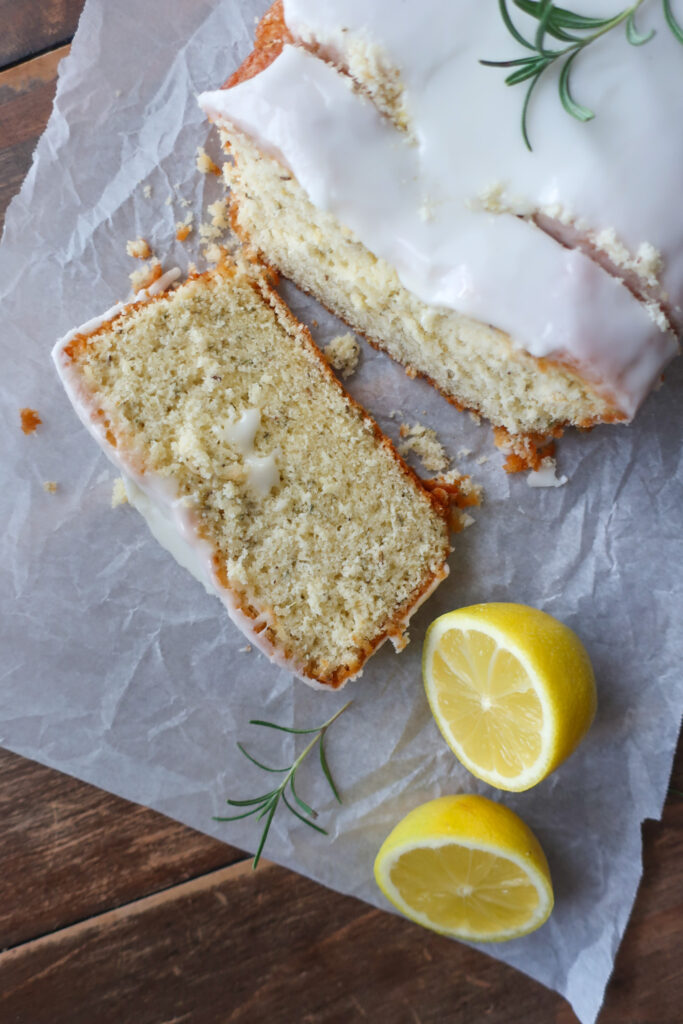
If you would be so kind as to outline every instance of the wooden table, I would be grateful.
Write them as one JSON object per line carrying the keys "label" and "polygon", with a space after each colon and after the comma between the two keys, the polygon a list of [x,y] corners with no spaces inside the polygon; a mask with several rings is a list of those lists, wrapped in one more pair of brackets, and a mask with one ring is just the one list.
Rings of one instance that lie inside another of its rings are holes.
{"label": "wooden table", "polygon": [[[144,809],[9,753],[0,751],[0,1020],[5,1024],[261,1024],[380,1021],[384,1024],[514,1024],[569,1024],[577,1019],[562,998],[494,960],[265,862],[252,874],[249,856]],[[599,1024],[678,1024],[683,1018],[683,799],[672,789],[661,823],[647,822],[644,828],[644,878]],[[0,220],[30,165],[33,148],[49,117],[59,61],[66,55],[84,0],[0,0],[0,203]],[[683,791],[683,745],[679,745],[671,786]]]}

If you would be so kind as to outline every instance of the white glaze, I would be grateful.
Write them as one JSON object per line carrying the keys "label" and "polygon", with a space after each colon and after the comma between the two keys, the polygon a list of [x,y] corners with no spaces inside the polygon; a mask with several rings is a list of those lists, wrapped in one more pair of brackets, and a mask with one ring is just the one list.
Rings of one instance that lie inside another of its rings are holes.
{"label": "white glaze", "polygon": [[543,460],[539,469],[528,473],[527,476],[527,485],[532,488],[555,488],[563,486],[568,482],[568,478],[564,475],[558,477],[556,471],[556,464],[554,459],[548,457]]}
{"label": "white glaze", "polygon": [[[659,28],[656,38],[642,49],[628,46],[620,29],[591,46],[574,65],[573,93],[597,111],[595,121],[580,125],[562,110],[552,72],[536,90],[528,121],[535,152],[526,151],[519,128],[523,89],[504,86],[504,72],[479,65],[479,58],[505,59],[525,53],[506,31],[495,5],[477,0],[372,0],[284,0],[287,23],[297,37],[320,44],[344,61],[353,40],[379,46],[401,75],[413,139],[401,133],[332,68],[300,47],[288,47],[266,71],[234,88],[202,95],[199,103],[209,116],[244,130],[291,169],[315,205],[333,213],[373,251],[396,267],[403,283],[427,303],[448,307],[505,330],[516,344],[538,357],[568,359],[615,397],[626,415],[632,415],[678,347],[622,284],[576,250],[565,249],[531,223],[507,213],[487,213],[477,198],[494,187],[502,206],[525,211],[547,211],[597,233],[612,230],[634,255],[644,242],[654,246],[664,258],[663,282],[677,316],[683,303],[683,249],[678,211],[683,150],[683,49],[665,28],[660,10],[651,12]],[[572,6],[585,13],[613,13],[621,7],[607,0],[578,1]],[[646,29],[650,13],[645,9],[639,23]]]}
{"label": "white glaze", "polygon": [[244,456],[244,464],[247,474],[246,483],[258,497],[266,497],[280,481],[280,477],[276,462],[276,453],[270,453],[263,456],[257,455],[254,445],[256,436],[261,425],[261,410],[257,408],[248,408],[242,414],[239,420],[225,422],[218,430],[219,436]]}
{"label": "white glaze", "polygon": [[240,453],[245,455],[253,452],[255,438],[261,423],[261,413],[259,408],[248,408],[242,414],[239,420],[226,422],[220,430],[220,436]]}

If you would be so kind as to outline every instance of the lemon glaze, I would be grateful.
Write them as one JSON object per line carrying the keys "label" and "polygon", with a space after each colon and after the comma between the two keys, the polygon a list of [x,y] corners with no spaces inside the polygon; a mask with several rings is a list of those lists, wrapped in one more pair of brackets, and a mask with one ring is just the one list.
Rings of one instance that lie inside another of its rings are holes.
{"label": "lemon glaze", "polygon": [[[458,4],[345,0],[285,0],[285,18],[293,36],[345,65],[356,47],[376,48],[399,74],[408,131],[402,132],[340,72],[300,46],[287,46],[269,68],[240,85],[199,97],[206,114],[246,132],[292,171],[315,205],[332,213],[372,251],[396,267],[403,284],[428,304],[450,308],[506,331],[515,345],[537,357],[567,361],[614,398],[626,417],[632,416],[678,347],[657,306],[638,301],[621,281],[577,249],[566,248],[530,221],[530,214],[544,214],[588,234],[611,254],[621,250],[667,293],[671,318],[680,317],[683,298],[683,249],[676,215],[683,150],[683,55],[657,12],[657,37],[644,48],[629,47],[619,29],[599,40],[577,59],[572,84],[575,95],[598,111],[594,121],[584,125],[567,116],[559,103],[555,73],[548,73],[535,92],[528,121],[534,152],[526,150],[519,127],[523,89],[505,87],[503,71],[480,66],[479,59],[505,59],[523,55],[494,8],[477,0],[459,0]],[[615,3],[577,3],[582,13],[616,14]],[[480,198],[494,191],[496,211]],[[533,22],[520,14],[520,27],[527,30]],[[649,28],[645,11],[640,29]]]}

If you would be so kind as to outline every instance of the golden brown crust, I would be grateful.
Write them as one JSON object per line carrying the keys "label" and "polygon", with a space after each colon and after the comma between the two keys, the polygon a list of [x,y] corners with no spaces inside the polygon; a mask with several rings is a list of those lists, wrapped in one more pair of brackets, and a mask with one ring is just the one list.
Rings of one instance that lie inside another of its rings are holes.
{"label": "golden brown crust", "polygon": [[280,54],[285,44],[293,42],[293,38],[285,23],[284,16],[283,0],[276,0],[262,18],[256,29],[254,47],[243,63],[230,77],[222,87],[229,88],[256,75],[267,68]]}

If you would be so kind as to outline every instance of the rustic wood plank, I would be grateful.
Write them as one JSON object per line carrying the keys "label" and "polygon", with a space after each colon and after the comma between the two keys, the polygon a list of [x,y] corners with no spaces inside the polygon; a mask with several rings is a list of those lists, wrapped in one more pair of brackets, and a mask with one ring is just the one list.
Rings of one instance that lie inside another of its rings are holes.
{"label": "rustic wood plank", "polygon": [[[561,998],[493,959],[322,887],[264,861],[255,875],[245,862],[211,873],[0,955],[0,1019],[44,1024],[90,1024],[95,1006],[101,1024],[135,1018],[137,1024],[167,1024],[186,1021],[195,1024],[284,1024],[386,1020],[398,1024],[468,1024],[485,1020],[491,1024],[575,1024],[575,1016]],[[670,802],[663,821],[646,826],[645,878],[599,1024],[678,1024],[682,990],[677,952],[683,939],[683,802]]]}
{"label": "rustic wood plank", "polygon": [[[328,891],[299,876],[264,862],[254,875],[246,864],[219,871],[76,927],[0,955],[0,1019],[45,1024],[91,1024],[95,1015],[100,1024],[134,1020],[138,1024],[262,1024],[385,1021],[395,1024],[462,1024],[485,1020],[491,1024],[509,1024],[513,1020],[551,1024],[563,1007],[557,996],[489,958],[343,896]],[[510,1017],[509,992],[514,991],[515,1015]]]}
{"label": "rustic wood plank", "polygon": [[3,897],[0,901],[0,949],[9,947],[128,902],[246,857],[240,851],[187,828],[163,816],[0,749],[0,857]]}
{"label": "rustic wood plank", "polygon": [[18,190],[30,166],[35,145],[47,122],[52,108],[59,61],[69,53],[69,47],[65,46],[0,73],[0,232],[4,221],[5,212],[11,198]]}
{"label": "rustic wood plank", "polygon": [[[522,1020],[527,1024],[576,1024],[574,1015],[562,999],[496,961],[266,863],[253,875],[248,861],[198,878],[0,955],[0,1019],[44,1024],[90,1024],[95,1005],[101,1024],[133,1019],[139,1024],[167,1024],[184,1021],[200,1024],[249,1024],[267,1020],[272,1024],[389,1020],[398,1024],[484,1021],[499,1024]],[[646,830],[646,876],[599,1024],[675,1024],[680,1018],[681,984],[677,953],[683,939],[683,862],[681,846],[683,803],[670,803],[661,824],[651,823]]]}
{"label": "rustic wood plank", "polygon": [[75,32],[85,0],[0,0],[0,68],[69,41]]}

